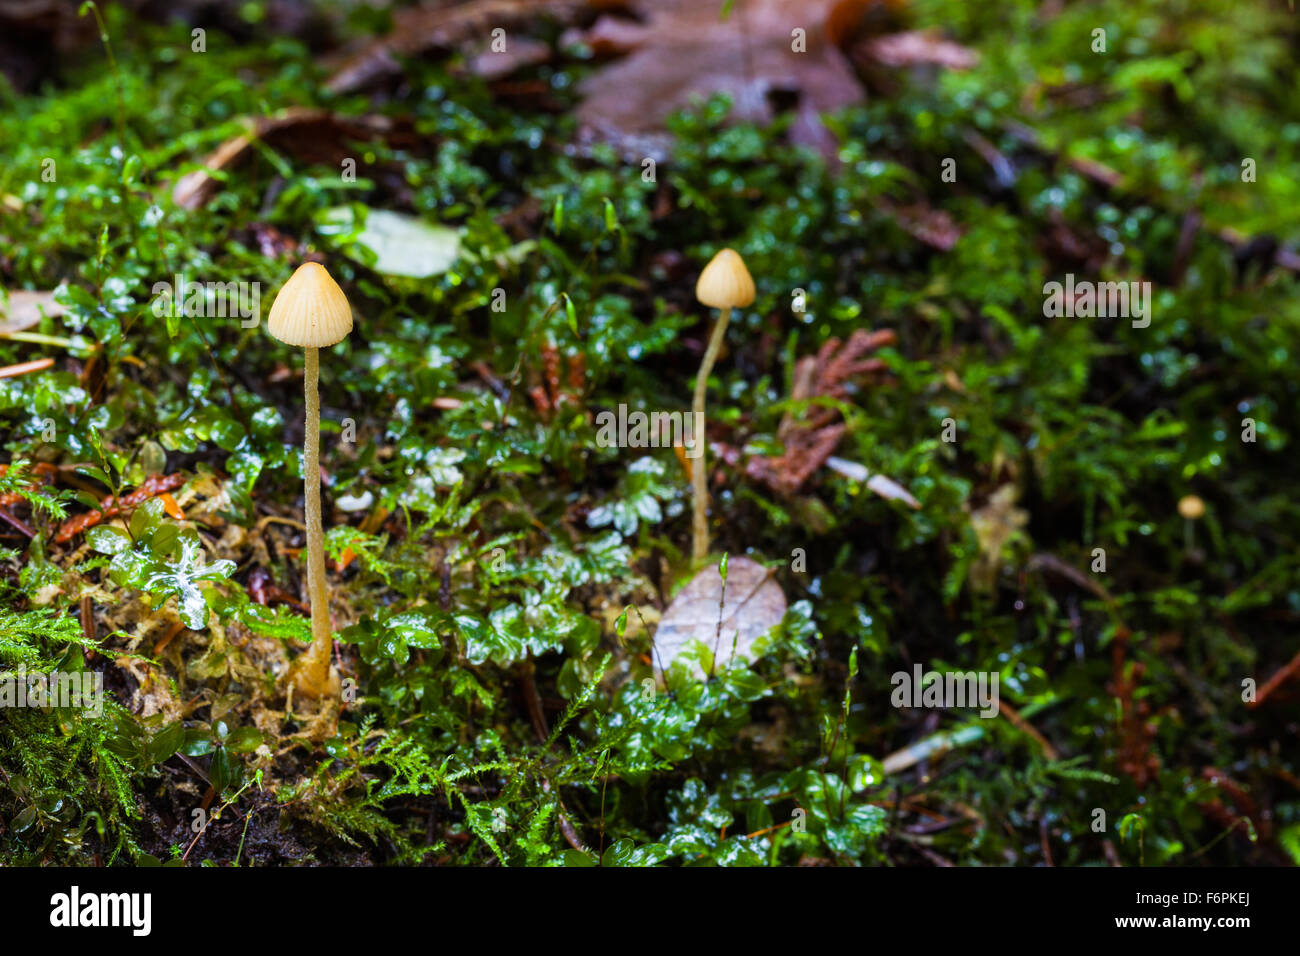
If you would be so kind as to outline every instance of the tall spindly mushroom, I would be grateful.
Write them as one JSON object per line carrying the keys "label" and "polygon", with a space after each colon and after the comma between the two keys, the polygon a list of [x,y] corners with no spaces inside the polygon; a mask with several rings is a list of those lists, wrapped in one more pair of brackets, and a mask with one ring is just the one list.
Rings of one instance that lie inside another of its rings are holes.
{"label": "tall spindly mushroom", "polygon": [[756,293],[754,283],[740,255],[728,247],[714,255],[697,280],[696,297],[703,305],[720,309],[721,315],[713,330],[696,378],[692,409],[694,422],[700,423],[694,440],[701,443],[699,454],[693,464],[692,477],[693,496],[692,551],[695,563],[702,562],[708,553],[707,507],[708,503],[707,474],[707,443],[703,426],[708,378],[720,349],[733,307],[746,307],[752,303]]}
{"label": "tall spindly mushroom", "polygon": [[321,510],[319,455],[319,348],[336,345],[351,332],[353,325],[351,310],[344,293],[322,265],[309,261],[300,266],[277,294],[269,313],[268,330],[276,339],[305,349],[304,385],[306,426],[304,445],[305,508],[308,561],[307,565],[313,639],[310,649],[295,662],[291,673],[295,690],[307,697],[320,698],[338,690],[339,676],[331,666],[333,643],[326,581]]}

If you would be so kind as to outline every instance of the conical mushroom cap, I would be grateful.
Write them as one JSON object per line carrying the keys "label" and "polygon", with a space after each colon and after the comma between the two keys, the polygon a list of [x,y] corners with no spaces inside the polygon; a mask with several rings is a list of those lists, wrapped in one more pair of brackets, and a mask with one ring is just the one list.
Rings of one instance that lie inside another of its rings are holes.
{"label": "conical mushroom cap", "polygon": [[315,262],[307,262],[300,266],[280,290],[272,304],[268,320],[268,331],[276,338],[288,344],[303,347],[323,347],[335,345],[351,332],[353,325],[352,314],[345,294],[323,266]]}
{"label": "conical mushroom cap", "polygon": [[702,272],[697,282],[696,297],[704,305],[715,308],[744,307],[750,305],[754,300],[756,292],[754,283],[740,255],[730,248],[724,248],[715,255]]}

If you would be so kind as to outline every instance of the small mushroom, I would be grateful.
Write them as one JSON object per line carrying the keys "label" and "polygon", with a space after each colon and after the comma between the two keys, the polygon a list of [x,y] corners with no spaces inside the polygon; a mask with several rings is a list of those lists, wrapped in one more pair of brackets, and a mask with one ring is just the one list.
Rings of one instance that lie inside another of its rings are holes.
{"label": "small mushroom", "polygon": [[1177,506],[1178,513],[1185,519],[1185,553],[1189,558],[1196,559],[1200,557],[1194,546],[1195,542],[1194,523],[1205,516],[1206,508],[1203,499],[1196,495],[1186,495],[1179,500]]}
{"label": "small mushroom", "polygon": [[306,426],[304,452],[305,513],[307,532],[307,569],[313,640],[310,649],[294,663],[290,677],[299,694],[315,698],[334,694],[339,686],[338,673],[330,666],[333,646],[326,579],[321,510],[319,454],[319,348],[336,345],[351,332],[353,325],[351,310],[342,290],[322,265],[309,261],[298,268],[277,294],[269,313],[268,330],[276,339],[305,349],[304,385]]}
{"label": "small mushroom", "polygon": [[698,423],[694,440],[700,443],[699,454],[692,471],[693,507],[692,538],[692,552],[695,563],[703,562],[708,553],[707,501],[707,442],[703,426],[708,378],[720,349],[733,307],[746,307],[754,301],[756,292],[753,280],[739,254],[729,248],[724,248],[708,263],[697,281],[696,296],[703,305],[720,309],[721,315],[712,332],[697,375],[692,406],[693,421]]}

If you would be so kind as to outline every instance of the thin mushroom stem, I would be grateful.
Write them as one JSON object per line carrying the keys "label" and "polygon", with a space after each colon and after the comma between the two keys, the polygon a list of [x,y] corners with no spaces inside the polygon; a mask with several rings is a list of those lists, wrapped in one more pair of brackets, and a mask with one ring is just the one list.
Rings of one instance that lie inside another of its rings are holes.
{"label": "thin mushroom stem", "polygon": [[698,424],[695,440],[698,444],[699,454],[692,467],[693,511],[693,559],[697,564],[706,558],[709,548],[707,517],[708,494],[707,481],[707,443],[704,419],[708,378],[719,353],[732,310],[728,307],[721,311],[720,317],[713,330],[698,372],[695,385],[692,409],[694,422]]}
{"label": "thin mushroom stem", "polygon": [[327,685],[332,649],[332,634],[325,574],[319,464],[319,348],[305,348],[304,392],[306,408],[304,454],[305,511],[308,556],[307,567],[313,641],[310,649],[300,660],[302,689],[319,694]]}

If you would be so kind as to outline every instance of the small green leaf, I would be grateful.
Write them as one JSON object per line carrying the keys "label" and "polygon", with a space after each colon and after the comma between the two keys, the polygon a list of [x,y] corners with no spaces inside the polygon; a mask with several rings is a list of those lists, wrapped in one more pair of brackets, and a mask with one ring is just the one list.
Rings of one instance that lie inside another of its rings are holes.
{"label": "small green leaf", "polygon": [[250,753],[256,750],[263,742],[262,732],[253,726],[244,726],[236,729],[230,733],[226,740],[226,746],[232,753]]}
{"label": "small green leaf", "polygon": [[128,157],[123,165],[121,180],[124,185],[130,185],[136,181],[143,166],[143,162],[138,154],[133,154]]}
{"label": "small green leaf", "polygon": [[34,806],[29,806],[18,814],[12,821],[12,828],[15,833],[22,833],[29,829],[36,821],[38,813]]}
{"label": "small green leaf", "polygon": [[566,315],[570,329],[576,337],[580,337],[577,320],[576,308],[571,297],[566,292],[564,296]]}
{"label": "small green leaf", "polygon": [[87,540],[93,550],[101,554],[114,555],[124,552],[131,548],[133,542],[126,532],[116,527],[100,525],[93,528],[87,533]]}
{"label": "small green leaf", "polygon": [[225,790],[233,780],[233,773],[226,747],[218,747],[213,754],[212,760],[209,769],[209,775],[213,788],[219,793]]}
{"label": "small green leaf", "polygon": [[161,498],[156,497],[147,500],[135,509],[130,520],[130,535],[136,539],[145,539],[162,521],[165,514],[165,509]]}
{"label": "small green leaf", "polygon": [[148,745],[147,753],[150,764],[162,763],[176,753],[185,742],[185,729],[181,721],[176,721],[168,725],[153,736]]}
{"label": "small green leaf", "polygon": [[88,465],[83,465],[75,469],[77,473],[99,482],[111,490],[114,486],[108,475],[101,469],[97,467]]}

